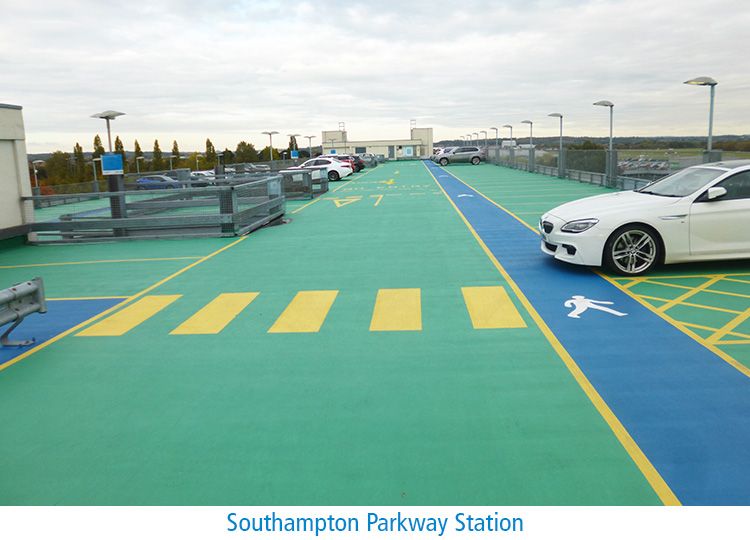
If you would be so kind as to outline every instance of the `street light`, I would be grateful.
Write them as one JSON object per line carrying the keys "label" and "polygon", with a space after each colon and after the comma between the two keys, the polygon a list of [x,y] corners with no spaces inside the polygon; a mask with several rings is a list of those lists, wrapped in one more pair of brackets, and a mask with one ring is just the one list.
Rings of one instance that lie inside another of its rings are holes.
{"label": "street light", "polygon": [[530,125],[530,136],[529,145],[532,149],[533,147],[533,122],[529,120],[524,120],[520,122],[526,124]]}
{"label": "street light", "polygon": [[137,173],[140,173],[139,160],[143,160],[146,158],[143,156],[137,156],[135,159],[137,171]]}
{"label": "street light", "polygon": [[609,144],[609,148],[610,154],[613,150],[613,110],[614,104],[611,102],[606,100],[602,100],[594,103],[595,106],[609,107],[610,111],[610,125]]}
{"label": "street light", "polygon": [[309,158],[312,158],[311,141],[314,137],[315,138],[317,137],[314,135],[312,136],[303,136],[308,139]]}
{"label": "street light", "polygon": [[513,147],[514,146],[513,141],[513,129],[512,125],[508,124],[504,125],[501,127],[508,128],[509,128],[510,132],[510,139],[511,147]]}
{"label": "street light", "polygon": [[171,154],[168,156],[169,160],[169,166],[170,170],[173,170],[173,159],[180,159],[180,156],[176,156],[172,154]]}
{"label": "street light", "polygon": [[482,130],[479,132],[484,134],[485,142],[485,149],[487,149],[488,145],[487,132],[486,130]]}
{"label": "street light", "polygon": [[499,146],[499,131],[497,127],[491,127],[490,129],[495,131],[496,135],[496,147]]}
{"label": "street light", "polygon": [[684,82],[684,84],[703,86],[710,86],[710,99],[709,122],[708,135],[707,148],[708,152],[712,151],[712,134],[713,116],[714,106],[715,88],[718,83],[712,77],[698,77]]}
{"label": "street light", "polygon": [[333,154],[337,153],[335,151],[335,144],[334,146],[336,139],[334,138],[330,139],[327,141],[330,143],[331,149],[331,153]]}
{"label": "street light", "polygon": [[[479,137],[479,133],[477,132],[473,132],[473,135],[477,136],[476,137],[476,141],[478,146]],[[472,141],[473,143],[473,138]]]}
{"label": "street light", "polygon": [[269,142],[270,140],[269,147],[270,161],[273,162],[273,154],[272,137],[274,134],[278,134],[280,132],[274,131],[264,131],[263,134],[265,134],[269,135]]}
{"label": "street light", "polygon": [[46,163],[45,162],[44,160],[35,160],[33,161],[32,162],[32,167],[34,175],[34,183],[35,183],[34,187],[37,189],[39,188],[39,184],[38,179],[37,170],[36,166],[42,164]]}
{"label": "street light", "polygon": [[111,154],[112,150],[112,143],[110,127],[110,120],[114,120],[116,117],[124,115],[125,113],[110,110],[99,113],[90,116],[93,118],[101,118],[106,120],[107,133],[108,135],[109,151]]}
{"label": "street light", "polygon": [[563,115],[556,112],[548,114],[549,117],[554,117],[559,118],[559,126],[560,130],[559,141],[558,172],[558,176],[562,177],[563,169]]}

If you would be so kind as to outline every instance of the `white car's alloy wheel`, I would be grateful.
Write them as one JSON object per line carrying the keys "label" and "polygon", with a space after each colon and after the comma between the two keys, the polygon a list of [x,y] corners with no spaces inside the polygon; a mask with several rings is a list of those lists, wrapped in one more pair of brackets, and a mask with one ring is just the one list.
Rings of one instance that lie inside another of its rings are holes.
{"label": "white car's alloy wheel", "polygon": [[605,260],[612,269],[623,275],[639,275],[648,271],[656,265],[659,255],[659,245],[654,233],[645,228],[632,226],[615,232],[605,246]]}

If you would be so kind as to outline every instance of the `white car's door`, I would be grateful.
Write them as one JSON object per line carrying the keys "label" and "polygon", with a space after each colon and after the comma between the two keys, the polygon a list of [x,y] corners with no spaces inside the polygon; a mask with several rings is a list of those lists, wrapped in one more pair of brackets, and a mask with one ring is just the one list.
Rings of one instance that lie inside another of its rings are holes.
{"label": "white car's door", "polygon": [[714,186],[726,188],[727,192],[723,197],[710,201],[701,196],[692,204],[690,214],[690,248],[692,256],[719,255],[741,255],[750,253],[750,171],[744,171],[727,178]]}

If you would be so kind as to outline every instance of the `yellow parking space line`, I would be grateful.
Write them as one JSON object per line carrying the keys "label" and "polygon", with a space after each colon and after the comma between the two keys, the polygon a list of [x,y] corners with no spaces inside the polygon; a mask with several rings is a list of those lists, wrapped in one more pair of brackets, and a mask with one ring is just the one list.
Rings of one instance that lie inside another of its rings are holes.
{"label": "yellow parking space line", "polygon": [[268,331],[268,333],[311,333],[318,332],[322,326],[338,294],[339,290],[327,290],[323,291],[299,291]]}
{"label": "yellow parking space line", "polygon": [[507,293],[503,286],[482,286],[480,287],[462,287],[461,291],[474,328],[479,329],[520,328],[526,328],[526,324]]}
{"label": "yellow parking space line", "polygon": [[704,290],[721,280],[721,279],[726,276],[720,275],[712,278],[700,285],[692,288],[688,291],[663,305],[658,307],[656,311],[664,312],[677,305],[683,303],[687,299]]}
{"label": "yellow parking space line", "polygon": [[750,307],[741,314],[737,316],[722,327],[715,333],[707,339],[707,341],[714,344],[736,328],[738,326],[750,318]]}
{"label": "yellow parking space line", "polygon": [[422,331],[421,300],[421,288],[402,288],[400,289],[382,289],[378,291],[370,325],[370,331]]}
{"label": "yellow parking space line", "polygon": [[724,278],[724,281],[728,281],[732,282],[741,283],[745,284],[750,285],[750,280],[745,280],[733,278],[726,277],[728,278]]}
{"label": "yellow parking space line", "polygon": [[128,332],[168,306],[183,295],[150,295],[142,298],[103,320],[78,333],[77,336],[121,336]]}
{"label": "yellow parking space line", "polygon": [[254,292],[244,293],[222,293],[172,331],[171,335],[199,335],[218,334],[248,306],[260,293]]}

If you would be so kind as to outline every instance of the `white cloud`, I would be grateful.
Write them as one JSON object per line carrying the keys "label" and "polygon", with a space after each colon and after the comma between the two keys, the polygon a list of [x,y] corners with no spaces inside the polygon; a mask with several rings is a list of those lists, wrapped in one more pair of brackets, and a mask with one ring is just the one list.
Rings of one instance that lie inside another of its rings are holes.
{"label": "white cloud", "polygon": [[705,134],[709,91],[680,84],[699,74],[718,79],[715,133],[747,133],[750,116],[746,103],[750,83],[743,56],[750,13],[740,1],[648,1],[424,2],[307,2],[166,0],[122,6],[102,2],[0,1],[0,69],[3,93],[0,101],[23,105],[30,152],[71,147],[78,140],[88,149],[95,133],[104,131],[100,122],[89,118],[92,113],[111,108],[128,112],[112,125],[130,147],[135,137],[147,149],[157,137],[165,149],[176,138],[184,150],[201,147],[208,136],[217,147],[233,147],[241,138],[264,146],[263,130],[315,135],[345,120],[350,139],[404,137],[411,119],[435,127],[438,140],[528,118],[535,120],[535,135],[554,135],[558,126],[546,113],[563,111],[567,134],[605,135],[608,128],[606,110],[592,107],[591,102],[604,98],[614,102],[616,135]]}

